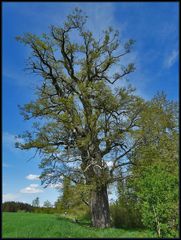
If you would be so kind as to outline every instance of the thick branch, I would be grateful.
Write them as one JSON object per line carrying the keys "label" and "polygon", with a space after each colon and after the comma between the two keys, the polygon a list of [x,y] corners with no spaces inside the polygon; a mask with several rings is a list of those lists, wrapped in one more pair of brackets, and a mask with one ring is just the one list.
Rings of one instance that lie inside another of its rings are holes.
{"label": "thick branch", "polygon": [[111,169],[110,170],[110,176],[113,176],[113,173],[115,169],[121,166],[127,165],[129,164],[133,164],[133,162],[129,161],[129,162],[116,165],[119,160],[125,156],[132,150],[137,146],[138,146],[139,143],[141,139],[139,139],[132,145],[134,146],[132,146],[126,151],[122,154],[118,156],[118,157],[113,160],[113,165]]}

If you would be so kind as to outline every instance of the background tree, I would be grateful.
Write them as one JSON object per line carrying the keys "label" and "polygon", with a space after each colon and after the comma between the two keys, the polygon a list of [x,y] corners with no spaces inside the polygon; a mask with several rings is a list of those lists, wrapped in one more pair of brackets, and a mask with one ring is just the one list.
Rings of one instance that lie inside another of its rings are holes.
{"label": "background tree", "polygon": [[71,182],[68,178],[64,178],[63,182],[63,186],[60,192],[60,195],[58,199],[55,204],[56,209],[61,213],[65,213],[69,215],[73,215],[75,217],[79,218],[83,217],[87,214],[88,210],[88,202],[89,192],[87,192],[87,188],[85,184],[76,184]]}
{"label": "background tree", "polygon": [[46,200],[43,205],[44,207],[48,208],[52,208],[52,205],[50,201]]}
{"label": "background tree", "polygon": [[112,203],[110,207],[112,219],[112,223],[114,227],[121,228],[142,228],[143,226],[141,219],[140,209],[138,206],[137,202],[137,198],[133,190],[130,186],[129,181],[129,177],[133,176],[127,170],[126,173],[128,176],[128,178],[123,178],[125,170],[122,169],[122,171],[120,171],[120,174],[124,180],[118,181],[117,183],[117,187],[118,197],[116,201]]}
{"label": "background tree", "polygon": [[39,197],[36,197],[32,202],[32,206],[35,207],[39,207],[40,205]]}
{"label": "background tree", "polygon": [[61,190],[61,195],[56,203],[56,207],[61,211],[59,212],[63,212],[63,213],[68,211],[72,204],[73,195],[72,186],[71,188],[71,183],[70,179],[65,177],[63,181],[63,186]]}
{"label": "background tree", "polygon": [[147,103],[147,110],[142,113],[140,128],[138,134],[142,135],[144,140],[144,144],[133,151],[130,157],[135,164],[131,166],[130,170],[132,173],[132,177],[130,180],[130,184],[139,204],[139,208],[142,214],[142,220],[145,226],[157,232],[158,237],[178,237],[178,187],[179,183],[178,172],[178,107],[175,102],[167,100],[165,94],[159,93],[151,101]]}
{"label": "background tree", "polygon": [[[107,188],[109,185],[120,178],[118,168],[132,163],[124,157],[129,153],[141,142],[141,138],[131,138],[139,118],[139,115],[143,108],[143,100],[139,97],[135,96],[133,87],[121,87],[113,88],[113,85],[135,70],[134,64],[131,63],[126,66],[119,64],[123,57],[130,52],[134,41],[130,40],[120,47],[119,34],[111,28],[103,32],[103,37],[97,40],[93,37],[93,33],[87,30],[85,26],[86,18],[80,10],[76,9],[73,13],[67,17],[67,21],[64,23],[63,27],[51,26],[51,31],[49,35],[45,34],[39,37],[30,33],[28,33],[17,39],[29,46],[32,50],[32,55],[29,59],[28,67],[32,72],[41,76],[44,80],[42,85],[37,90],[37,99],[20,108],[26,120],[36,118],[37,122],[33,124],[34,130],[27,132],[20,136],[24,139],[24,143],[17,144],[18,147],[25,150],[34,149],[40,154],[41,158],[40,166],[42,169],[41,179],[43,184],[47,185],[53,183],[61,181],[60,177],[63,176],[68,178],[76,183],[84,183],[91,189],[89,205],[91,210],[92,221],[92,225],[96,227],[110,227],[110,218]],[[112,163],[112,167],[108,168],[108,158]],[[118,71],[114,71],[114,66],[117,66]]]}

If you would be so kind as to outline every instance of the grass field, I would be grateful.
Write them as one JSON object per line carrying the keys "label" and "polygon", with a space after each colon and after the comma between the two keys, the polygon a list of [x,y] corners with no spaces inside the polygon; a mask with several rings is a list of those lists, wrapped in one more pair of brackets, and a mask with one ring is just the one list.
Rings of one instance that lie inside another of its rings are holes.
{"label": "grass field", "polygon": [[88,223],[85,222],[75,223],[70,219],[63,218],[57,215],[49,214],[25,213],[9,213],[5,212],[7,213],[3,213],[3,229],[2,227],[3,238],[7,238],[11,237],[18,238],[62,238],[91,238],[89,237],[96,238],[119,238],[123,237],[136,238],[155,237],[150,231],[146,230],[138,230],[128,229],[130,230],[112,228],[106,229],[97,229],[90,227]]}

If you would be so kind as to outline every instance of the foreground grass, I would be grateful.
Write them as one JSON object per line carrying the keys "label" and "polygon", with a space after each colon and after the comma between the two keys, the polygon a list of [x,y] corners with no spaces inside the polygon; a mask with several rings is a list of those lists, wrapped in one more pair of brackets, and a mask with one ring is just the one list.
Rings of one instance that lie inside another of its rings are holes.
{"label": "foreground grass", "polygon": [[48,214],[26,213],[9,213],[5,212],[7,213],[3,213],[3,229],[2,227],[3,238],[36,238],[79,238],[111,238],[132,237],[143,238],[148,237],[153,238],[154,236],[150,231],[146,230],[138,230],[128,229],[130,230],[112,228],[106,229],[99,229],[93,228],[84,222],[77,223],[73,223],[72,220],[56,216],[58,215]]}

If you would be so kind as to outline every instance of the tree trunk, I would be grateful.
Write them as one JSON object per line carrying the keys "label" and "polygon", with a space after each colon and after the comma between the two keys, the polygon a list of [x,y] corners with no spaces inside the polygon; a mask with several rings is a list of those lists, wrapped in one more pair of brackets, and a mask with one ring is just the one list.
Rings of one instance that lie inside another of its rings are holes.
{"label": "tree trunk", "polygon": [[100,188],[96,188],[98,189],[92,191],[91,196],[91,214],[92,226],[99,228],[105,228],[110,227],[110,217],[109,206],[107,190],[107,186],[101,186]]}
{"label": "tree trunk", "polygon": [[154,205],[153,204],[153,209],[155,218],[156,228],[157,234],[160,239],[161,235],[160,223],[158,219]]}

